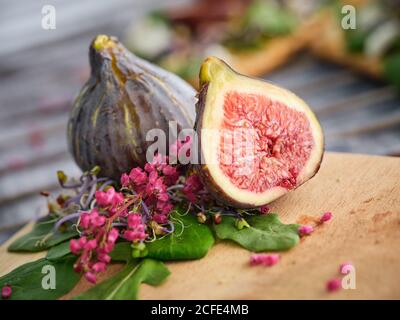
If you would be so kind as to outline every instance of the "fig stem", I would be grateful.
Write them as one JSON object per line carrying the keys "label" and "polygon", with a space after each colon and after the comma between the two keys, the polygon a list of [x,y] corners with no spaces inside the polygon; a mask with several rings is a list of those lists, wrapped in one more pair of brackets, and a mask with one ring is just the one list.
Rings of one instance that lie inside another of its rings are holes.
{"label": "fig stem", "polygon": [[115,43],[109,36],[105,35],[98,35],[95,39],[93,43],[93,48],[99,51],[100,50],[102,50],[114,47],[115,45]]}
{"label": "fig stem", "polygon": [[200,86],[204,86],[203,85],[210,82],[216,78],[221,76],[225,77],[232,71],[231,69],[225,62],[218,58],[211,56],[207,58],[206,59],[201,66],[199,80],[200,78]]}

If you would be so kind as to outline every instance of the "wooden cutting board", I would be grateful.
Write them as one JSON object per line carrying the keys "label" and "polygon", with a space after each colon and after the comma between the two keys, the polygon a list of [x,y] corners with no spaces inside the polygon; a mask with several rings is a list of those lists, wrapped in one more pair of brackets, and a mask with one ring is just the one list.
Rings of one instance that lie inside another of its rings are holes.
{"label": "wooden cutting board", "polygon": [[[249,266],[250,253],[231,243],[218,243],[205,258],[195,261],[167,263],[171,274],[165,283],[157,288],[142,284],[140,295],[142,299],[307,299],[358,299],[362,298],[391,299],[400,299],[400,158],[381,157],[332,153],[326,153],[319,174],[303,186],[272,204],[273,211],[278,213],[285,223],[311,223],[326,211],[332,211],[334,216],[331,221],[317,228],[312,235],[302,239],[300,244],[288,252],[282,253],[282,260],[273,267]],[[356,289],[345,289],[329,294],[325,289],[326,280],[340,276],[338,269],[340,264],[351,260],[356,269]],[[45,253],[29,254],[12,254],[6,252],[6,248],[12,239],[0,248],[0,276],[22,264],[41,257]],[[65,299],[85,290],[90,286],[82,280]],[[122,266],[113,264],[105,277],[116,272]],[[18,235],[27,231],[25,227]]]}

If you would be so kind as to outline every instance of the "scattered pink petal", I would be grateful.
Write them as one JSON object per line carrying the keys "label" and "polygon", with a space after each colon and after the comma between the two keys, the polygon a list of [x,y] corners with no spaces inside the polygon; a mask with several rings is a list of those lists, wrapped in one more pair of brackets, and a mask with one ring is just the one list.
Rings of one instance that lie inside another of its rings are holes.
{"label": "scattered pink petal", "polygon": [[89,281],[91,283],[95,284],[97,282],[97,278],[95,274],[91,272],[86,272],[84,275],[84,276],[88,282]]}
{"label": "scattered pink petal", "polygon": [[321,216],[320,221],[320,223],[323,223],[328,221],[332,219],[332,215],[333,216],[331,212],[326,212]]}
{"label": "scattered pink petal", "polygon": [[315,229],[311,226],[309,225],[303,225],[299,227],[298,231],[301,236],[306,235],[307,235],[311,234],[314,230]]}
{"label": "scattered pink petal", "polygon": [[261,214],[265,214],[264,215],[269,213],[270,211],[270,207],[267,205],[263,205],[265,206],[260,207],[260,210]]}
{"label": "scattered pink petal", "polygon": [[338,290],[341,289],[341,279],[339,278],[335,278],[330,280],[326,283],[326,288],[328,292],[333,292]]}
{"label": "scattered pink petal", "polygon": [[6,299],[10,298],[10,297],[12,294],[12,287],[10,285],[6,285],[2,287],[1,293],[2,299]]}
{"label": "scattered pink petal", "polygon": [[253,265],[259,265],[261,264],[265,266],[272,266],[278,263],[280,259],[280,256],[277,254],[253,254],[250,258],[250,264]]}

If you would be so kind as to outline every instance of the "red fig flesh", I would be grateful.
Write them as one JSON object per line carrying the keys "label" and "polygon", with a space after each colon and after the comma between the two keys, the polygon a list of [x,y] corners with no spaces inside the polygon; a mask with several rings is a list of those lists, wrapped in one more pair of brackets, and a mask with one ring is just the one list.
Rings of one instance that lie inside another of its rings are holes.
{"label": "red fig flesh", "polygon": [[200,73],[201,88],[199,97],[196,127],[200,143],[202,163],[196,167],[204,183],[211,193],[219,200],[229,205],[248,208],[265,205],[299,186],[315,175],[319,168],[323,153],[324,145],[323,132],[316,117],[306,103],[290,91],[261,80],[246,77],[237,73],[221,60],[211,57],[203,63]]}

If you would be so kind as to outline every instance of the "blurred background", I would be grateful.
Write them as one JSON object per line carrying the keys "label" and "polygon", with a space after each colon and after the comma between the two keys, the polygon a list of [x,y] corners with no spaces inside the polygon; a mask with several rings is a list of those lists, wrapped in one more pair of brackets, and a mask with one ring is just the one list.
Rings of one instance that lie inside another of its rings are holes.
{"label": "blurred background", "polygon": [[[63,170],[70,175],[78,175],[80,171],[69,154],[66,139],[68,113],[74,98],[89,76],[88,49],[90,41],[98,34],[116,35],[134,52],[178,74],[195,86],[199,66],[204,56],[213,55],[221,57],[245,74],[262,77],[294,91],[310,105],[321,121],[326,137],[326,150],[333,151],[400,156],[400,53],[399,1],[380,1],[386,5],[364,4],[369,1],[346,1],[361,6],[357,11],[360,27],[356,31],[346,32],[340,28],[340,1],[335,1],[191,0],[84,0],[9,1],[1,0],[0,5],[0,171],[0,244],[23,225],[45,211],[45,199],[39,195],[40,191],[57,192],[56,170]],[[52,7],[56,14],[52,18]]]}

